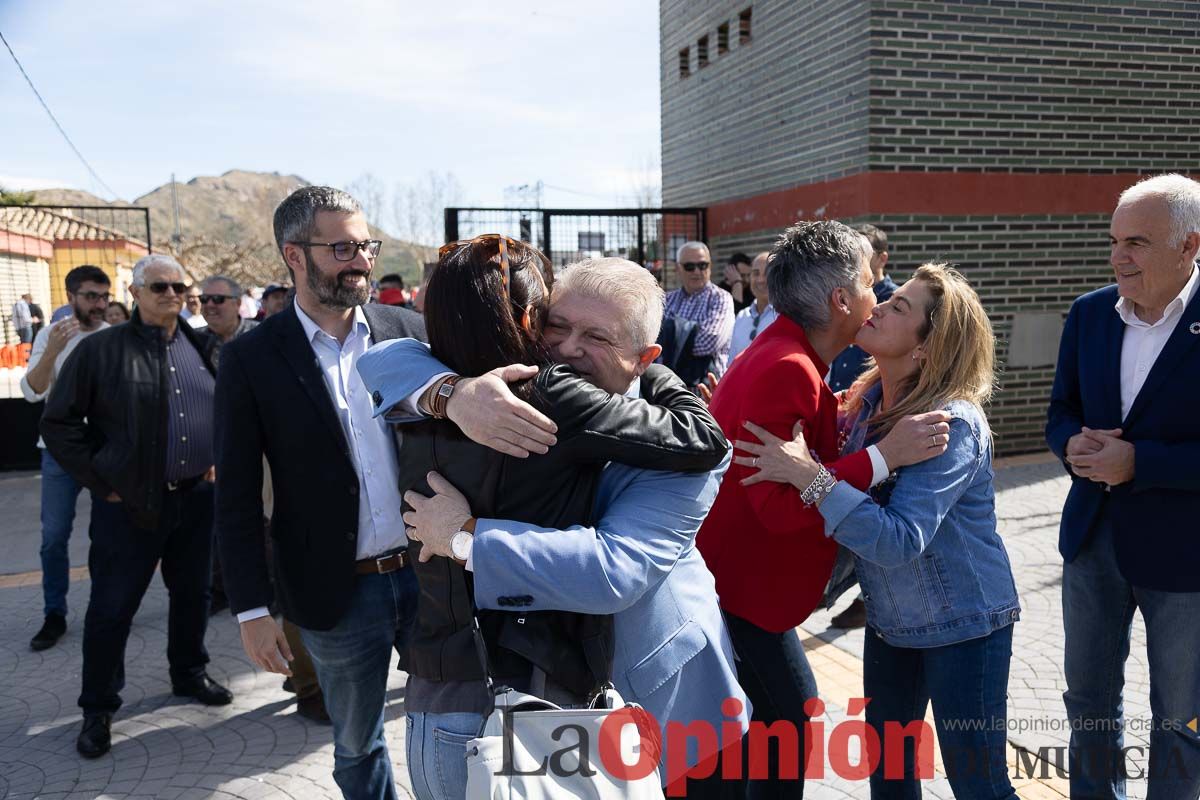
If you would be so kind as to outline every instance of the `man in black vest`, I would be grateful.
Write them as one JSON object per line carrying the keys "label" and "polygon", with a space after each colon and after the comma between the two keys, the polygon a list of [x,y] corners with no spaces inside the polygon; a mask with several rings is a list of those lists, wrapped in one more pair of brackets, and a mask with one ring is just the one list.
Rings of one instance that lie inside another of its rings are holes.
{"label": "man in black vest", "polygon": [[[365,216],[355,198],[335,188],[310,186],[297,190],[282,202],[274,214],[275,239],[296,287],[295,303],[224,346],[216,392],[217,534],[231,609],[239,619],[244,649],[259,668],[290,676],[291,653],[282,631],[266,609],[276,599],[284,616],[297,625],[312,657],[334,727],[334,777],[346,798],[397,798],[383,730],[385,693],[392,649],[401,649],[415,616],[418,585],[408,563],[398,484],[396,442],[382,419],[374,419],[372,402],[354,367],[359,356],[373,343],[399,337],[425,338],[423,319],[408,309],[366,304],[379,241],[371,240]],[[275,499],[272,520],[274,591],[270,582],[263,547],[263,456],[271,469]]]}

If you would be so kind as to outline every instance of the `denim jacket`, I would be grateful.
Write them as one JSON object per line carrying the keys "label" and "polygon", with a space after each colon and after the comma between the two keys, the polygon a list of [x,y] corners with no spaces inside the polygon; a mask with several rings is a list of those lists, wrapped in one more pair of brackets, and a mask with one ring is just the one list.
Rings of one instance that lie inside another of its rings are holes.
{"label": "denim jacket", "polygon": [[[953,401],[944,408],[951,414],[949,445],[945,453],[922,463],[902,468],[866,494],[841,481],[819,508],[826,522],[826,533],[854,554],[855,568],[863,593],[869,625],[889,644],[902,647],[937,647],[984,636],[1019,619],[1020,608],[1010,563],[996,526],[991,435],[981,408],[964,401]],[[873,414],[882,394],[878,384],[866,394],[860,416],[851,422],[844,450],[849,453],[870,444],[865,420]]]}

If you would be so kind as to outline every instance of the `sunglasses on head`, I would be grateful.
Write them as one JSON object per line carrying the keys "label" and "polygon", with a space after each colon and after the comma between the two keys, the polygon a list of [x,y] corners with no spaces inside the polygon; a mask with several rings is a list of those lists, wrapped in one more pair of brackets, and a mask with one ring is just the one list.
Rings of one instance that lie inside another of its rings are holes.
{"label": "sunglasses on head", "polygon": [[711,263],[702,261],[700,262],[691,262],[681,263],[680,265],[685,271],[690,272],[698,270],[702,271],[708,269]]}
{"label": "sunglasses on head", "polygon": [[216,294],[201,294],[199,298],[200,304],[206,304],[211,303],[215,305],[221,305],[228,299],[233,299],[232,296]]}
{"label": "sunglasses on head", "polygon": [[175,294],[180,296],[184,295],[188,288],[186,283],[180,282],[155,282],[145,285],[149,290],[155,294],[162,294],[166,292],[168,288],[172,289]]}
{"label": "sunglasses on head", "polygon": [[499,234],[484,234],[471,239],[448,243],[440,247],[438,253],[439,261],[462,248],[495,247],[499,260],[498,264],[501,274],[502,288],[506,296],[508,295],[509,275],[509,251],[525,254],[533,254],[541,263],[544,270],[549,270],[551,266],[549,258],[539,250],[524,242]]}

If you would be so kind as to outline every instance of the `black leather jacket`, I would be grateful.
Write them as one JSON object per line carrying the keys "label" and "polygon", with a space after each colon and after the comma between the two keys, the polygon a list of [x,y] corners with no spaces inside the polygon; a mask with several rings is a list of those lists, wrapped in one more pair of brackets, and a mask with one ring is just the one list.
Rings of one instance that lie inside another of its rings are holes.
{"label": "black leather jacket", "polygon": [[[140,527],[154,529],[161,511],[166,470],[167,436],[167,383],[166,350],[162,327],[145,325],[136,307],[129,323],[102,330],[82,340],[64,364],[47,401],[39,427],[48,451],[67,473],[102,498],[116,491]],[[211,356],[211,342],[200,337],[183,321],[177,329],[200,352],[207,367],[215,374]]]}
{"label": "black leather jacket", "polygon": [[[564,365],[539,371],[529,401],[558,424],[557,443],[547,454],[515,459],[469,441],[451,422],[431,421],[397,426],[404,456],[400,459],[401,492],[411,488],[428,495],[427,472],[437,470],[465,495],[476,518],[519,519],[540,526],[559,528],[592,523],[594,494],[605,463],[616,461],[648,469],[702,472],[718,466],[731,446],[705,407],[668,369],[653,364],[641,379],[642,400],[613,395],[585,381]],[[611,676],[612,617],[558,612],[483,612],[479,614],[494,677],[528,674],[530,662],[542,668],[554,682],[582,697]],[[407,665],[411,674],[434,681],[465,681],[483,678],[470,627],[473,608],[471,574],[450,559],[436,557],[422,564],[417,558],[421,545],[415,541],[409,546],[421,589],[418,618]]]}

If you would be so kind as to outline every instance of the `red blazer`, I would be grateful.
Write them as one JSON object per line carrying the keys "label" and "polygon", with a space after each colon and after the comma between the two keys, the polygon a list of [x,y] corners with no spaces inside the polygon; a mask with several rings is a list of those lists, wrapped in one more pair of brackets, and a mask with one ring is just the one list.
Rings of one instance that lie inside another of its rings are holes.
{"label": "red blazer", "polygon": [[[817,607],[832,571],[838,545],[824,534],[825,524],[817,508],[803,504],[797,489],[789,484],[762,482],[745,487],[739,482],[755,470],[733,463],[725,475],[716,500],[699,533],[696,543],[715,579],[722,610],[776,634],[798,626]],[[748,420],[787,440],[797,420],[803,419],[807,443],[836,476],[865,492],[872,476],[870,457],[864,450],[840,459],[837,423],[838,400],[822,380],[828,369],[813,349],[801,327],[782,315],[734,361],[715,390],[709,409],[730,441],[755,439],[741,424]]]}

